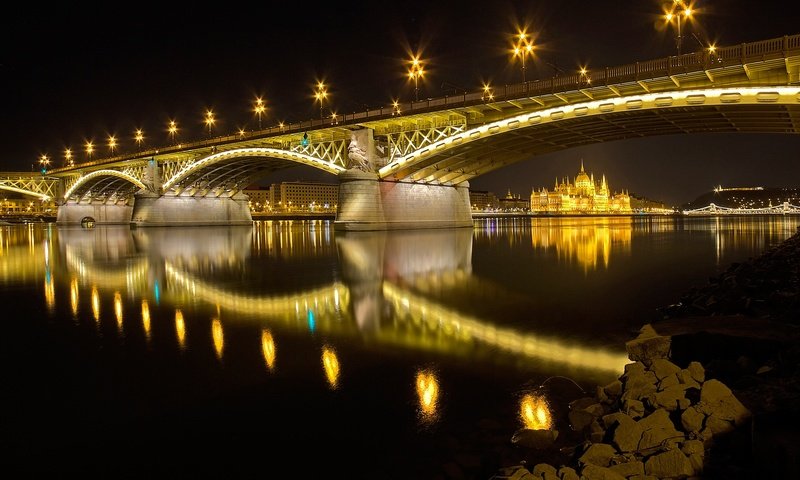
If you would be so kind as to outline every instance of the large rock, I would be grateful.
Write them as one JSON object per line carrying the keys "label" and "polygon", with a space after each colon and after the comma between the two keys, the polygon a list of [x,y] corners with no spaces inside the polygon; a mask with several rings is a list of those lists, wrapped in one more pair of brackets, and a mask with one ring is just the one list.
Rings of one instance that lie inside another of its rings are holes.
{"label": "large rock", "polygon": [[612,436],[612,442],[620,452],[632,452],[638,449],[641,438],[643,434],[643,428],[638,422],[626,415],[620,413],[615,415],[614,421],[609,429]]}
{"label": "large rock", "polygon": [[679,450],[674,449],[649,457],[645,464],[645,474],[652,475],[661,478],[684,478],[694,475],[694,470],[689,459]]}
{"label": "large rock", "polygon": [[659,335],[651,325],[647,324],[641,328],[639,335],[633,340],[626,342],[626,350],[630,359],[635,361],[639,361],[649,366],[655,359],[662,358],[669,358],[671,346],[671,337]]}
{"label": "large rock", "polygon": [[558,470],[558,474],[561,480],[581,480],[577,473],[576,470],[570,467],[562,467]]}
{"label": "large rock", "polygon": [[650,415],[638,421],[643,430],[642,436],[638,448],[640,450],[654,449],[668,446],[684,440],[684,435],[676,429],[668,413],[665,409],[657,409]]}
{"label": "large rock", "polygon": [[636,460],[628,462],[610,466],[609,469],[614,472],[624,477],[630,477],[634,475],[644,475],[644,464],[640,461]]}
{"label": "large rock", "polygon": [[686,403],[685,390],[682,385],[675,384],[655,394],[656,407],[662,407],[669,411],[674,411],[678,409]]}
{"label": "large rock", "polygon": [[704,382],[702,387],[698,409],[708,416],[713,417],[718,420],[726,420],[731,422],[736,426],[740,425],[750,418],[751,414],[747,408],[735,397],[730,389],[721,382],[714,379]]}
{"label": "large rock", "polygon": [[616,454],[615,448],[610,445],[602,443],[597,443],[591,445],[578,460],[580,465],[593,465],[603,467],[607,467],[611,462],[611,460]]}
{"label": "large rock", "polygon": [[703,366],[699,362],[693,361],[688,365],[686,369],[694,380],[700,384],[702,384],[705,380],[705,371]]}
{"label": "large rock", "polygon": [[703,413],[698,410],[696,406],[692,406],[683,411],[681,415],[681,423],[684,430],[688,432],[699,432],[704,428],[705,416]]}
{"label": "large rock", "polygon": [[590,464],[584,467],[581,473],[581,479],[590,480],[626,480],[625,477],[611,470],[611,469]]}
{"label": "large rock", "polygon": [[682,369],[670,361],[665,358],[657,358],[653,360],[651,367],[651,371],[653,371],[658,379],[661,380],[671,375],[678,373]]}
{"label": "large rock", "polygon": [[550,480],[554,478],[558,480],[558,476],[556,468],[548,464],[544,463],[539,464],[535,465],[532,472],[535,477],[540,478],[544,480]]}
{"label": "large rock", "polygon": [[552,447],[558,435],[558,430],[545,430],[521,429],[514,433],[511,440],[512,444],[536,450],[543,450]]}

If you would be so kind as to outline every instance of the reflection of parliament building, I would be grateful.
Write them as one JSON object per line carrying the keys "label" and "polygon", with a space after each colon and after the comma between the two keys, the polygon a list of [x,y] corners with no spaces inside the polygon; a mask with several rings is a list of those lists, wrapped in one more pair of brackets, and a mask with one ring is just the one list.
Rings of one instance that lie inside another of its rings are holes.
{"label": "reflection of parliament building", "polygon": [[594,180],[594,176],[586,173],[582,161],[580,170],[573,183],[564,178],[559,184],[557,179],[553,191],[543,188],[539,191],[534,190],[531,194],[530,201],[530,208],[531,212],[554,213],[632,213],[630,196],[623,192],[612,194],[604,175],[599,184]]}

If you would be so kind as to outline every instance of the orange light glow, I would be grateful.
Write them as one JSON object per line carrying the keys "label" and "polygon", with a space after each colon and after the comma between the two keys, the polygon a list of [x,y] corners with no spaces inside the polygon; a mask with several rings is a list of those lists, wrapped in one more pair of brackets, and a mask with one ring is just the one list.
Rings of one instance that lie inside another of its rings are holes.
{"label": "orange light glow", "polygon": [[219,359],[223,358],[222,357],[224,346],[224,338],[223,331],[221,323],[219,319],[214,318],[212,321],[212,337],[216,354]]}
{"label": "orange light glow", "polygon": [[141,304],[142,320],[144,330],[145,334],[148,339],[150,338],[151,326],[151,320],[150,316],[149,305],[146,299],[143,299]]}
{"label": "orange light glow", "polygon": [[77,316],[78,311],[79,299],[79,291],[78,282],[77,278],[73,278],[70,283],[70,297],[71,305],[73,316]]}
{"label": "orange light glow", "polygon": [[261,336],[262,350],[265,361],[267,366],[270,371],[274,370],[275,361],[276,355],[276,349],[274,341],[270,331],[266,329],[264,329]]}
{"label": "orange light glow", "polygon": [[114,307],[115,315],[118,327],[122,329],[123,323],[123,313],[121,295],[119,292],[115,292],[114,297]]}
{"label": "orange light glow", "polygon": [[530,394],[525,394],[520,401],[520,417],[525,428],[537,430],[543,430],[552,428],[552,415],[550,411],[549,406],[545,398],[541,396]]}
{"label": "orange light glow", "polygon": [[329,385],[334,389],[337,388],[339,375],[340,375],[340,367],[338,359],[335,352],[331,347],[327,346],[323,347],[322,360],[323,365]]}
{"label": "orange light glow", "polygon": [[99,322],[100,318],[100,309],[99,294],[96,287],[94,286],[92,287],[91,298],[92,309],[93,315],[95,320]]}
{"label": "orange light glow", "polygon": [[438,418],[439,392],[439,384],[438,380],[433,372],[425,370],[420,370],[416,376],[416,389],[418,397],[421,417],[426,421],[432,421]]}
{"label": "orange light glow", "polygon": [[175,315],[175,319],[176,331],[177,339],[181,348],[183,348],[185,344],[185,338],[186,334],[184,318],[181,310],[177,308]]}

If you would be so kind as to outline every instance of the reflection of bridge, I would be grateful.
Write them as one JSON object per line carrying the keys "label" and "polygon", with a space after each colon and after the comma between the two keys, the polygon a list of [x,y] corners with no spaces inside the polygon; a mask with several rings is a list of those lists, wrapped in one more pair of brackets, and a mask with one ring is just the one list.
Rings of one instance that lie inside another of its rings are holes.
{"label": "reflection of bridge", "polygon": [[800,207],[785,202],[779,205],[757,208],[742,208],[719,206],[712,203],[707,206],[683,211],[684,215],[750,215],[773,214],[800,214]]}
{"label": "reflection of bridge", "polygon": [[587,144],[634,137],[695,132],[798,133],[800,129],[800,34],[786,37],[689,54],[509,86],[488,96],[484,91],[429,100],[314,121],[107,158],[50,171],[45,178],[31,174],[7,174],[0,179],[0,187],[46,198],[58,193],[60,222],[71,223],[89,215],[99,222],[146,225],[227,224],[249,223],[251,218],[242,189],[263,175],[289,166],[304,165],[338,175],[341,186],[336,228],[351,229],[472,225],[467,185],[471,178],[541,154]]}

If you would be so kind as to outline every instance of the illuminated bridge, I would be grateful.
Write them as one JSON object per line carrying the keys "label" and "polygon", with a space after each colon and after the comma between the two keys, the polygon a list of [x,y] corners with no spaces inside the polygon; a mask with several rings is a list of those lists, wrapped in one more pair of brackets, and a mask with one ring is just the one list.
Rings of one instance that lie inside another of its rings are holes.
{"label": "illuminated bridge", "polygon": [[0,174],[0,188],[45,198],[56,198],[59,205],[58,222],[69,224],[90,216],[99,223],[157,225],[248,224],[252,221],[243,188],[273,171],[302,164],[337,175],[340,183],[336,228],[343,230],[471,226],[468,180],[510,164],[576,146],[630,138],[679,133],[800,133],[800,34],[768,40],[642,62],[507,86],[493,91],[481,91],[419,101],[362,112],[101,159],[50,171],[46,175]]}
{"label": "illuminated bridge", "polygon": [[779,205],[757,208],[740,208],[720,206],[712,203],[707,206],[683,211],[684,215],[740,215],[781,214],[800,214],[800,207],[785,202]]}

